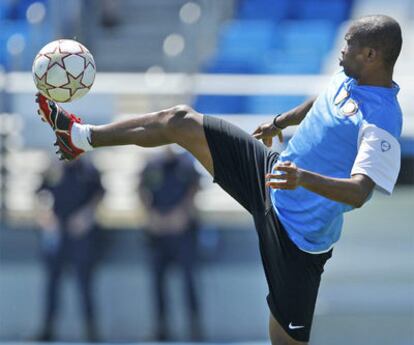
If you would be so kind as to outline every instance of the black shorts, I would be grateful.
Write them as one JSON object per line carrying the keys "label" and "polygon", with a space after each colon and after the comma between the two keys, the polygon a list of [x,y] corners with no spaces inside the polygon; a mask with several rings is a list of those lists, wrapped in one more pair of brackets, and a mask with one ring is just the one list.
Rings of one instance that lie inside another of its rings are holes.
{"label": "black shorts", "polygon": [[260,252],[269,290],[267,301],[272,314],[287,333],[297,341],[308,341],[310,334],[317,294],[324,265],[331,256],[333,251],[321,254],[310,254],[299,249],[290,239],[275,213],[270,200],[269,190],[265,186],[265,174],[269,172],[278,159],[279,154],[267,148],[261,143],[234,125],[220,119],[209,116],[204,116],[204,130],[213,160],[214,172],[214,181],[218,184],[252,214],[259,239]]}

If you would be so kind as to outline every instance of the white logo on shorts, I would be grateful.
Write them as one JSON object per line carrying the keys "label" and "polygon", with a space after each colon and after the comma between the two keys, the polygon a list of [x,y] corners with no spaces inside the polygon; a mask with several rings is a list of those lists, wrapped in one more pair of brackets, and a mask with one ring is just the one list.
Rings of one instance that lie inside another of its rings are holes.
{"label": "white logo on shorts", "polygon": [[290,322],[289,327],[289,329],[293,329],[292,330],[296,329],[300,329],[306,327],[302,325],[302,326],[299,325],[295,326],[291,323],[293,322]]}

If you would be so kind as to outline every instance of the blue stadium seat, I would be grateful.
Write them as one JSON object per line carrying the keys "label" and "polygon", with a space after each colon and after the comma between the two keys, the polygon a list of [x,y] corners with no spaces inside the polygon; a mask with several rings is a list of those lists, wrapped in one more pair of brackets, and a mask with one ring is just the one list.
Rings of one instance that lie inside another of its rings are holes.
{"label": "blue stadium seat", "polygon": [[233,21],[225,26],[219,36],[218,53],[218,57],[228,60],[233,59],[237,61],[245,60],[252,61],[250,60],[261,56],[264,52],[272,48],[277,47],[279,42],[276,38],[276,28],[274,24],[268,21]]}
{"label": "blue stadium seat", "polygon": [[22,20],[26,18],[26,12],[28,8],[31,4],[35,2],[40,2],[45,3],[48,1],[44,0],[21,0],[15,1],[5,0],[1,0],[2,2],[5,1],[8,3],[7,15],[6,19],[17,20]]}
{"label": "blue stadium seat", "polygon": [[203,71],[207,73],[221,73],[226,74],[224,73],[235,74],[252,74],[257,73],[257,68],[255,68],[255,65],[250,62],[245,60],[243,61],[239,61],[232,59],[227,59],[224,57],[218,57],[211,60],[204,66]]}
{"label": "blue stadium seat", "polygon": [[245,0],[241,2],[238,14],[239,19],[257,19],[273,21],[278,21],[283,19],[287,17],[289,12],[290,4],[289,0]]}
{"label": "blue stadium seat", "polygon": [[15,34],[20,34],[24,37],[25,41],[25,50],[29,43],[29,26],[27,22],[23,20],[15,21],[11,21],[0,21],[0,64],[4,65],[6,69],[11,68],[12,61],[9,53],[7,50],[7,43],[10,37]]}
{"label": "blue stadium seat", "polygon": [[275,114],[281,112],[287,111],[299,105],[304,102],[307,98],[304,96],[292,96],[288,95],[272,96],[261,95],[259,96],[253,96],[247,97],[245,109],[247,114]]}
{"label": "blue stadium seat", "polygon": [[313,50],[303,50],[290,53],[281,51],[266,55],[262,61],[261,65],[257,65],[257,72],[267,74],[316,74],[320,73],[322,59],[320,55],[315,53]]}
{"label": "blue stadium seat", "polygon": [[9,6],[10,0],[4,0],[0,1],[0,21],[4,19],[8,18],[9,8]]}
{"label": "blue stadium seat", "polygon": [[237,21],[233,22],[223,30],[219,44],[217,56],[207,64],[204,69],[208,73],[268,73],[297,74],[301,73],[312,74],[319,73],[322,59],[331,48],[334,40],[335,26],[331,22],[323,20],[309,20],[305,21],[285,21],[280,24],[280,29],[276,30],[272,23],[261,21]]}
{"label": "blue stadium seat", "polygon": [[197,97],[193,105],[194,109],[201,113],[212,114],[240,114],[246,112],[245,108],[246,96],[230,96],[208,95],[202,95]]}
{"label": "blue stadium seat", "polygon": [[312,50],[320,56],[325,56],[325,54],[329,52],[332,47],[335,36],[336,26],[331,22],[327,20],[294,20],[290,21],[286,21],[280,24],[280,32],[283,32],[282,42],[284,50],[290,53],[293,53],[299,50]]}
{"label": "blue stadium seat", "polygon": [[257,73],[256,63],[259,63],[265,53],[270,50],[278,47],[280,43],[274,23],[266,21],[250,21],[233,21],[224,27],[219,37],[219,41],[216,56],[205,65],[203,70],[209,73],[239,73],[244,74]]}
{"label": "blue stadium seat", "polygon": [[[325,56],[332,48],[338,23],[347,18],[352,0],[242,0],[240,4],[238,14],[240,20],[234,21],[224,27],[219,37],[217,54],[203,69],[208,73],[227,73],[250,74],[260,73],[269,74],[316,74],[320,73],[322,63]],[[307,97],[287,96],[201,96],[196,99],[194,106],[199,112],[225,114],[234,113],[269,114],[288,110],[303,102]]]}
{"label": "blue stadium seat", "polygon": [[263,19],[277,22],[284,19],[326,19],[338,23],[348,18],[353,1],[354,0],[245,0],[240,3],[238,14],[239,19]]}
{"label": "blue stadium seat", "polygon": [[334,22],[339,23],[345,20],[349,16],[350,4],[351,1],[347,0],[296,0],[297,2],[295,14],[297,19],[325,19]]}

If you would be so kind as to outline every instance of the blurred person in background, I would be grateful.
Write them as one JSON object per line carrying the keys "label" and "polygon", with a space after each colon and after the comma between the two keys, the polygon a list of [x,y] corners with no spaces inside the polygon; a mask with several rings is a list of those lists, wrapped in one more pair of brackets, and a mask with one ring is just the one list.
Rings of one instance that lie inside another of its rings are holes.
{"label": "blurred person in background", "polygon": [[45,292],[45,302],[42,328],[36,340],[45,341],[51,341],[55,339],[55,329],[59,304],[60,285],[66,264],[70,263],[76,272],[86,336],[88,341],[97,341],[97,334],[93,298],[93,288],[92,284],[97,252],[97,233],[98,227],[95,221],[95,211],[103,196],[103,188],[100,181],[100,175],[96,168],[86,159],[79,159],[64,165],[57,169],[53,169],[47,174],[39,193],[40,204],[50,204],[49,209],[42,210],[39,215],[39,221],[42,231],[42,249],[47,277]]}
{"label": "blurred person in background", "polygon": [[197,262],[197,249],[196,232],[198,225],[197,213],[193,199],[199,188],[199,176],[190,157],[184,153],[176,153],[172,146],[167,146],[162,152],[152,157],[142,171],[139,189],[139,194],[146,211],[148,220],[146,228],[151,248],[151,265],[153,280],[154,303],[156,307],[156,339],[160,341],[171,340],[167,314],[167,285],[166,276],[168,268],[173,264],[177,264],[182,271],[187,314],[189,322],[191,341],[200,340],[201,336],[199,310],[199,302],[197,296],[195,284],[195,274]]}
{"label": "blurred person in background", "polygon": [[100,16],[101,25],[107,28],[112,28],[116,26],[120,23],[119,8],[119,1],[117,0],[101,0],[100,3],[101,18]]}

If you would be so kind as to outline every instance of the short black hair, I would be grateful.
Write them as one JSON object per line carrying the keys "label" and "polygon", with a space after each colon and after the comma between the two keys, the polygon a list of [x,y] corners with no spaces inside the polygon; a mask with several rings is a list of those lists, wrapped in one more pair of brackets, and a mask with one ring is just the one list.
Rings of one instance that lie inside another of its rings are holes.
{"label": "short black hair", "polygon": [[401,51],[402,45],[402,37],[401,28],[398,22],[394,19],[388,16],[382,15],[372,15],[363,17],[353,22],[349,32],[351,39],[356,41],[361,47],[369,47],[381,51],[384,63],[388,67],[393,67]]}

